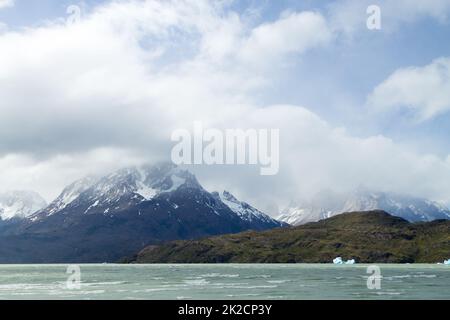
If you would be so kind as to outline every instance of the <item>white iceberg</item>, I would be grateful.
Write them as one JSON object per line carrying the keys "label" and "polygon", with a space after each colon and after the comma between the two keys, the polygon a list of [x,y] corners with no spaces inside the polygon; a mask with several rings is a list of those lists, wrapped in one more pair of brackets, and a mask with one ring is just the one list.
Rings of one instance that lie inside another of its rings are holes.
{"label": "white iceberg", "polygon": [[444,260],[444,265],[450,265],[450,259],[448,260]]}
{"label": "white iceberg", "polygon": [[343,264],[343,261],[341,257],[336,257],[333,261],[334,264]]}
{"label": "white iceberg", "polygon": [[345,264],[350,265],[357,263],[355,261],[355,259],[350,259],[352,260],[347,260],[345,263]]}

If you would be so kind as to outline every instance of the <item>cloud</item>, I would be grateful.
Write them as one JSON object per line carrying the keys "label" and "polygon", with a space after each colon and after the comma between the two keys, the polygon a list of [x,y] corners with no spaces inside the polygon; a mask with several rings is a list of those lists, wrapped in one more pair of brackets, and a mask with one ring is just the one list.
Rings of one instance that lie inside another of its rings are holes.
{"label": "cloud", "polygon": [[397,70],[384,81],[376,87],[368,99],[368,104],[371,109],[380,112],[393,112],[406,109],[413,120],[419,122],[429,120],[442,114],[450,111],[450,58],[441,58],[424,67],[411,67]]}
{"label": "cloud", "polygon": [[[223,1],[147,1],[112,2],[96,8],[76,24],[67,24],[63,18],[36,28],[7,32],[0,35],[0,134],[3,138],[0,147],[0,156],[24,155],[38,163],[46,163],[62,155],[78,159],[78,155],[104,148],[111,150],[138,150],[141,157],[164,157],[170,154],[169,138],[173,129],[188,126],[196,119],[214,123],[217,117],[233,122],[233,117],[246,109],[254,109],[250,92],[267,84],[276,61],[286,60],[286,55],[299,54],[327,40],[322,36],[317,39],[311,35],[327,32],[324,21],[319,14],[306,12],[286,14],[273,22],[254,26],[245,24],[238,13],[228,10]],[[292,35],[280,40],[274,53],[267,50],[268,42],[284,33]],[[259,62],[249,67],[249,60]]]}
{"label": "cloud", "polygon": [[213,24],[211,29],[207,30],[202,38],[201,49],[202,57],[210,60],[210,62],[224,64],[229,68],[249,70],[253,74],[273,68],[274,64],[279,66],[291,56],[298,56],[309,50],[322,47],[331,43],[333,37],[325,18],[319,13],[310,11],[296,12],[286,12],[282,13],[277,20],[260,24],[253,28],[245,25],[241,16],[234,13],[230,14]]}
{"label": "cloud", "polygon": [[[323,43],[329,35],[319,36],[327,33],[323,18],[314,13],[291,14],[272,23],[253,28],[243,25],[236,13],[223,13],[224,8],[217,3],[206,1],[128,1],[116,2],[100,7],[79,23],[72,25],[58,24],[17,32],[8,32],[0,36],[0,87],[1,101],[0,134],[4,139],[0,147],[0,153],[30,152],[45,155],[69,151],[80,151],[105,146],[114,147],[131,144],[143,147],[167,135],[173,126],[178,126],[191,120],[213,117],[219,109],[224,114],[237,112],[242,104],[248,103],[251,99],[248,92],[265,85],[270,78],[266,66],[273,67],[288,54],[301,53],[310,48]],[[268,50],[268,43],[281,36],[273,50]],[[249,65],[249,61],[258,61],[257,67]]]}
{"label": "cloud", "polygon": [[312,12],[303,12],[299,13],[291,12],[285,12],[279,20],[273,23],[265,24],[253,29],[249,37],[243,41],[240,56],[245,62],[250,63],[257,61],[261,64],[267,63],[268,59],[273,60],[289,54],[300,54],[311,48],[322,46],[329,43],[332,38],[331,32],[327,25],[326,21],[321,14]]}
{"label": "cloud", "polygon": [[249,22],[222,1],[191,0],[179,1],[115,1],[98,7],[76,24],[67,25],[59,20],[39,27],[0,33],[0,164],[0,189],[35,189],[51,200],[67,183],[86,174],[111,170],[119,166],[169,158],[172,144],[169,140],[173,129],[191,128],[194,121],[201,120],[208,128],[279,128],[281,136],[280,175],[271,177],[260,177],[258,166],[191,167],[209,190],[225,188],[265,209],[273,208],[301,195],[311,194],[323,188],[350,189],[362,183],[370,187],[445,199],[450,189],[449,160],[410,152],[384,136],[359,138],[331,125],[305,107],[289,105],[263,105],[257,102],[257,95],[271,87],[284,63],[292,63],[308,51],[323,47],[333,41],[334,35],[324,17],[318,12],[286,12],[269,22]]}
{"label": "cloud", "polygon": [[15,0],[0,0],[0,10],[4,8],[11,7],[15,6],[14,5]]}
{"label": "cloud", "polygon": [[[37,187],[39,192],[49,200],[53,200],[56,196],[68,182],[77,180],[87,175],[100,175],[105,174],[119,167],[134,165],[142,163],[142,156],[132,150],[108,148],[98,148],[86,152],[62,154],[43,159],[36,158],[31,155],[23,154],[9,154],[0,158],[0,164],[1,180],[2,186],[0,190],[33,190]],[[150,157],[148,161],[153,161]]]}
{"label": "cloud", "polygon": [[[273,214],[293,199],[310,197],[322,189],[349,191],[362,184],[369,188],[383,191],[405,193],[441,201],[447,201],[450,188],[450,157],[443,159],[431,154],[417,154],[381,135],[362,138],[352,136],[344,128],[335,128],[307,109],[300,106],[288,105],[273,105],[262,108],[248,107],[237,116],[222,117],[217,121],[209,119],[210,126],[216,128],[280,128],[281,141],[280,150],[280,173],[276,176],[263,177],[259,175],[259,166],[192,166],[187,168],[196,173],[201,183],[209,190],[227,189],[244,199]],[[30,186],[39,186],[39,191],[49,199],[55,196],[66,183],[88,174],[101,174],[122,166],[138,164],[148,161],[160,160],[161,152],[152,144],[148,144],[149,150],[132,148],[99,148],[81,152],[69,152],[40,159],[29,155],[19,154],[10,154],[0,158],[0,167],[2,187],[7,186],[13,189],[30,189]],[[184,127],[190,129],[189,123]]]}
{"label": "cloud", "polygon": [[450,189],[450,158],[441,158],[431,154],[418,154],[384,136],[354,137],[343,128],[334,127],[306,108],[290,105],[277,105],[264,108],[260,108],[241,114],[242,120],[236,120],[236,126],[248,126],[248,119],[252,119],[251,125],[257,128],[280,128],[281,143],[280,150],[280,176],[266,178],[252,177],[258,169],[248,172],[240,172],[241,181],[251,181],[243,185],[235,184],[237,174],[207,172],[200,175],[205,182],[209,179],[216,181],[214,187],[218,187],[217,181],[232,186],[237,194],[243,194],[255,203],[265,203],[269,200],[279,204],[301,196],[310,197],[322,189],[330,189],[338,191],[350,191],[360,185],[376,190],[409,194],[441,201],[447,200]]}

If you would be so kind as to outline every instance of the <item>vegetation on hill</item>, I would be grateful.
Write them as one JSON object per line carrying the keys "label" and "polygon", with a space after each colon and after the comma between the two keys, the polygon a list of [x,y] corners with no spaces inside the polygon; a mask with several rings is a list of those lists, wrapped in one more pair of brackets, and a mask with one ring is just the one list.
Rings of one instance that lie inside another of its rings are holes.
{"label": "vegetation on hill", "polygon": [[359,263],[434,263],[450,258],[450,220],[441,220],[425,223],[410,223],[398,217],[394,217],[383,211],[372,211],[370,212],[356,212],[343,214],[318,222],[297,227],[273,229],[269,231],[259,232],[252,231],[197,240],[179,241],[169,242],[159,246],[150,246],[141,251],[132,262],[143,263],[330,263],[334,257],[340,256],[344,259],[354,259]]}

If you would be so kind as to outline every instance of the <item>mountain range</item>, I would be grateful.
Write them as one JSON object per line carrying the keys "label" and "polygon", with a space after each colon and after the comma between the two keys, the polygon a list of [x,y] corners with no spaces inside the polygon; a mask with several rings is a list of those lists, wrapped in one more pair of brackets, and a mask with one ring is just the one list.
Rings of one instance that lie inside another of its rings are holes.
{"label": "mountain range", "polygon": [[11,192],[0,193],[0,221],[8,221],[20,219],[26,219],[28,218],[37,211],[47,206],[46,202],[38,193],[31,191],[9,191]]}
{"label": "mountain range", "polygon": [[292,204],[279,215],[277,219],[296,226],[311,222],[316,222],[325,219],[347,212],[379,210],[383,210],[395,216],[397,216],[412,222],[431,221],[441,219],[450,219],[450,210],[446,207],[436,202],[420,198],[392,193],[380,192],[372,191],[364,187],[360,187],[352,192],[346,193],[338,193],[331,191],[323,191],[315,195],[311,200],[302,202],[299,204]]}
{"label": "mountain range", "polygon": [[[346,212],[382,210],[411,222],[423,222],[450,218],[450,210],[438,203],[423,199],[389,193],[375,192],[362,188],[347,194],[340,194],[329,191],[319,193],[310,201],[290,206],[276,220],[245,202],[239,200],[229,192],[209,192],[203,188],[194,175],[170,163],[162,163],[157,165],[124,168],[103,176],[89,176],[74,182],[63,189],[59,196],[49,204],[35,192],[27,191],[8,192],[0,194],[0,263],[77,263],[114,262],[131,257],[144,248],[151,248],[173,240],[194,240],[213,236],[238,233],[251,230],[256,232],[329,219]],[[270,245],[270,238],[261,245]],[[285,227],[280,233],[289,232]]]}
{"label": "mountain range", "polygon": [[192,174],[168,163],[152,166],[134,167],[122,169],[101,177],[88,177],[75,182],[66,187],[58,197],[46,207],[40,200],[28,207],[33,208],[44,207],[31,214],[31,209],[15,216],[7,213],[1,216],[16,222],[0,229],[0,263],[114,262],[135,253],[147,245],[178,239],[192,239],[221,234],[240,232],[246,230],[264,230],[288,225],[270,217],[246,203],[238,200],[229,192],[213,193],[206,191]]}

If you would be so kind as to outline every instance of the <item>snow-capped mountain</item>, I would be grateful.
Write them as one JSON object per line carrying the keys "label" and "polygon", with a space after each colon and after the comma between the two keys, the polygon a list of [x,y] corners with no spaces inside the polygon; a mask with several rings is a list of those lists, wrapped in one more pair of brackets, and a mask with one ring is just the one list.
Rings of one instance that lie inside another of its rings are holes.
{"label": "snow-capped mountain", "polygon": [[78,198],[82,193],[91,187],[94,183],[96,181],[94,177],[87,177],[74,182],[66,187],[58,197],[58,198],[51,203],[48,207],[42,208],[43,210],[33,216],[32,219],[36,219],[40,217],[48,216],[61,210],[65,209],[67,205],[68,205]]}
{"label": "snow-capped mountain", "polygon": [[214,192],[213,193],[214,196],[221,201],[240,217],[244,220],[249,221],[263,221],[274,224],[279,224],[278,221],[263,213],[257,209],[245,202],[242,202],[235,198],[231,193],[227,191],[223,191],[222,193]]}
{"label": "snow-capped mountain", "polygon": [[100,213],[107,214],[112,214],[137,205],[145,201],[149,201],[163,193],[168,193],[176,190],[183,185],[196,188],[201,188],[195,177],[187,171],[182,170],[175,166],[170,164],[163,164],[156,166],[133,167],[121,169],[106,176],[97,178],[91,176],[77,181],[66,187],[56,200],[51,203],[48,207],[35,214],[32,218],[38,220],[52,215],[61,211],[75,211],[86,214]]}
{"label": "snow-capped mountain", "polygon": [[[247,230],[264,230],[287,225],[273,219],[244,202],[238,200],[227,191],[221,194],[208,192],[200,184],[194,175],[169,163],[165,163],[155,166],[134,167],[122,169],[102,177],[90,177],[77,181],[66,187],[58,197],[45,208],[33,214],[27,222],[14,229],[9,229],[0,236],[0,241],[4,244],[0,248],[0,262],[113,262],[136,253],[145,246],[171,240],[200,238],[215,235],[240,232]],[[31,243],[34,249],[27,251]]]}
{"label": "snow-capped mountain", "polygon": [[25,219],[29,217],[34,213],[39,210],[43,208],[48,204],[46,202],[38,193],[30,191],[8,191],[10,192],[0,193],[0,220],[4,221],[8,221],[14,219]]}
{"label": "snow-capped mountain", "polygon": [[315,196],[312,200],[298,204],[293,204],[283,211],[277,219],[293,225],[300,225],[321,220],[346,212],[383,210],[395,216],[398,216],[412,222],[427,221],[431,221],[439,219],[450,219],[450,209],[436,202],[410,196],[391,193],[379,192],[370,191],[364,188],[359,188],[353,192],[346,194],[339,194],[329,191],[322,192]]}

